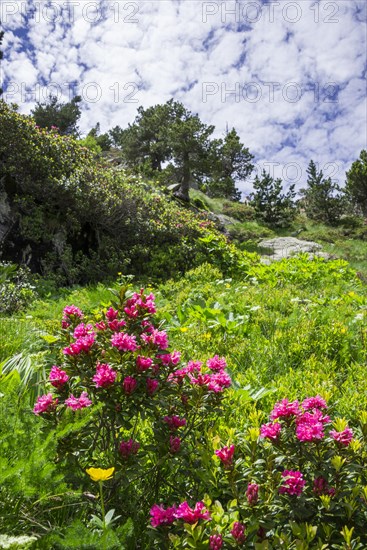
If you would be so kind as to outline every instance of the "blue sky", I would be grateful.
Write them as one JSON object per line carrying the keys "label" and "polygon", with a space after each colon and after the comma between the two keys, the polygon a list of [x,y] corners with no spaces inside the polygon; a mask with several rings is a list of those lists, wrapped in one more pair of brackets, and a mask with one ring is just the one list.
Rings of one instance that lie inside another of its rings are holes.
{"label": "blue sky", "polygon": [[[217,137],[223,136],[227,125],[236,128],[243,142],[255,156],[256,171],[266,170],[299,188],[305,184],[307,163],[312,158],[326,174],[344,184],[346,171],[367,145],[366,67],[367,2],[363,0],[275,0],[265,2],[260,0],[227,1],[183,0],[127,1],[50,0],[1,0],[0,13],[6,32],[4,39],[4,59],[1,69],[5,100],[18,103],[21,112],[29,113],[36,101],[43,101],[51,92],[66,101],[78,93],[83,99],[80,127],[84,134],[99,121],[103,132],[116,125],[124,126],[133,121],[138,107],[162,103],[173,97],[200,116],[204,122],[215,125]],[[249,182],[241,187],[246,192],[249,188]]]}

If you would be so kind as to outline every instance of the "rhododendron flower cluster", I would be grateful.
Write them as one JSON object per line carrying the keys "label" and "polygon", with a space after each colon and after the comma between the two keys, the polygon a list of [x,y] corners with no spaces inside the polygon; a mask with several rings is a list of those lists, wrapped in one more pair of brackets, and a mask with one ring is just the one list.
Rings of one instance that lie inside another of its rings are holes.
{"label": "rhododendron flower cluster", "polygon": [[300,411],[299,406],[299,401],[290,402],[287,398],[275,404],[274,408],[270,414],[270,419],[275,420],[279,418],[291,418],[298,415]]}
{"label": "rhododendron flower cluster", "polygon": [[98,363],[96,369],[96,374],[92,379],[95,383],[97,387],[105,388],[111,386],[115,381],[117,376],[117,372],[112,369],[108,364],[102,364]]}
{"label": "rhododendron flower cluster", "polygon": [[261,426],[260,431],[260,437],[262,438],[266,438],[272,440],[277,440],[279,437],[282,427],[280,423],[279,422],[271,423],[271,422]]}
{"label": "rhododendron flower cluster", "polygon": [[318,409],[319,410],[326,409],[328,408],[326,402],[321,396],[317,395],[318,396],[306,398],[302,403],[301,405],[304,410]]}
{"label": "rhododendron flower cluster", "polygon": [[151,525],[156,528],[156,527],[163,526],[171,525],[175,520],[175,516],[176,508],[175,506],[164,508],[163,505],[159,505],[155,504],[150,510],[151,520]]}
{"label": "rhododendron flower cluster", "polygon": [[86,336],[91,333],[93,333],[93,325],[89,323],[90,324],[85,325],[84,323],[81,323],[75,327],[73,335],[75,339],[77,339]]}
{"label": "rhododendron flower cluster", "polygon": [[134,377],[130,376],[128,376],[124,378],[123,383],[123,388],[126,395],[130,395],[136,390],[137,386],[137,381]]}
{"label": "rhododendron flower cluster", "polygon": [[207,520],[211,519],[209,511],[205,508],[205,504],[201,501],[197,503],[192,510],[186,501],[185,501],[179,505],[175,513],[175,518],[183,520],[185,523],[192,524],[197,523],[200,519]]}
{"label": "rhododendron flower cluster", "polygon": [[281,474],[283,478],[282,485],[279,489],[279,493],[299,496],[302,492],[306,482],[303,478],[303,474],[299,471],[284,470]]}
{"label": "rhododendron flower cluster", "polygon": [[286,398],[276,404],[270,415],[271,420],[278,420],[279,422],[268,423],[261,426],[260,433],[260,437],[269,439],[274,441],[278,441],[282,426],[281,421],[286,420],[288,424],[294,420],[295,424],[295,435],[298,440],[304,442],[315,442],[321,440],[325,437],[324,429],[326,424],[330,423],[330,417],[324,414],[323,410],[328,408],[324,399],[320,395],[306,398],[300,406],[298,401],[290,402]]}
{"label": "rhododendron flower cluster", "polygon": [[174,416],[164,416],[163,421],[168,425],[169,429],[173,431],[178,429],[179,428],[186,425],[187,422],[185,418],[181,418],[176,415],[172,415]]}
{"label": "rhododendron flower cluster", "polygon": [[178,452],[179,452],[181,445],[181,438],[177,436],[170,436],[169,445],[169,451],[171,454],[175,454]]}
{"label": "rhododendron flower cluster", "polygon": [[155,303],[154,302],[155,298],[152,293],[147,296],[144,295],[144,289],[140,289],[140,293],[134,293],[130,299],[126,303],[126,307],[123,309],[128,317],[135,318],[142,314],[148,314],[152,315],[156,313]]}
{"label": "rhododendron flower cluster", "polygon": [[235,445],[232,444],[230,447],[226,446],[220,449],[215,451],[215,453],[220,459],[224,466],[229,467],[231,466],[233,462],[233,458],[235,450]]}
{"label": "rhododendron flower cluster", "polygon": [[142,339],[144,343],[152,346],[156,346],[159,350],[164,350],[168,348],[168,339],[167,335],[165,331],[159,331],[158,329],[154,329],[148,334],[144,333],[141,335],[141,339]]}
{"label": "rhododendron flower cluster", "polygon": [[210,550],[220,550],[223,546],[223,539],[221,535],[219,534],[214,534],[209,537],[209,546]]}
{"label": "rhododendron flower cluster", "polygon": [[224,370],[227,366],[226,361],[224,357],[220,358],[218,357],[220,356],[216,355],[214,357],[207,360],[206,364],[210,370],[217,372],[220,372]]}
{"label": "rhododendron flower cluster", "polygon": [[88,398],[88,396],[87,392],[82,392],[79,398],[74,397],[74,395],[72,395],[67,399],[65,401],[65,405],[75,411],[76,410],[88,407],[92,405],[92,401]]}
{"label": "rhododendron flower cluster", "polygon": [[125,333],[115,333],[111,339],[111,345],[117,349],[122,352],[134,352],[137,348],[136,337],[132,335]]}
{"label": "rhododendron flower cluster", "polygon": [[162,354],[157,356],[162,362],[163,364],[167,366],[172,365],[176,366],[179,362],[181,357],[181,353],[177,351],[175,351],[170,354]]}
{"label": "rhododendron flower cluster", "polygon": [[321,476],[320,476],[315,479],[314,478],[313,487],[313,492],[318,496],[325,495],[334,496],[335,494],[335,488],[331,488],[329,487],[325,478]]}
{"label": "rhododendron flower cluster", "polygon": [[329,435],[336,441],[342,445],[343,446],[348,446],[352,440],[353,438],[353,431],[348,427],[346,427],[343,431],[339,432],[335,430],[331,430]]}
{"label": "rhododendron flower cluster", "polygon": [[329,417],[326,416],[324,417],[321,411],[316,409],[311,413],[307,411],[302,414],[300,414],[296,420],[296,437],[301,441],[314,441],[318,440],[323,439],[324,435],[324,424],[329,421]]}
{"label": "rhododendron flower cluster", "polygon": [[147,378],[146,383],[146,388],[148,395],[152,396],[155,394],[159,387],[159,381],[156,379]]}
{"label": "rhododendron flower cluster", "polygon": [[42,414],[40,413],[50,412],[55,408],[58,402],[58,398],[54,399],[53,395],[50,392],[49,394],[41,396],[38,398],[37,402],[34,407],[33,412],[37,415]]}
{"label": "rhododendron flower cluster", "polygon": [[149,369],[153,365],[153,361],[150,357],[146,357],[142,356],[139,355],[136,359],[136,364],[138,373],[139,372],[143,372]]}
{"label": "rhododendron flower cluster", "polygon": [[58,389],[61,389],[66,383],[69,379],[69,377],[65,371],[54,365],[51,369],[49,376],[49,380],[52,386],[53,386]]}
{"label": "rhododendron flower cluster", "polygon": [[238,544],[242,544],[244,543],[246,538],[245,533],[245,525],[240,522],[236,521],[233,525],[231,532],[231,534]]}
{"label": "rhododendron flower cluster", "polygon": [[258,496],[259,488],[258,484],[254,483],[249,483],[247,488],[246,493],[247,500],[250,506],[251,506],[255,505],[258,501]]}
{"label": "rhododendron flower cluster", "polygon": [[73,343],[69,347],[64,348],[63,352],[65,355],[69,355],[73,356],[78,355],[82,352],[88,353],[93,345],[95,340],[95,333],[92,333],[85,336],[80,337]]}
{"label": "rhododendron flower cluster", "polygon": [[136,455],[140,447],[139,443],[130,438],[128,441],[122,441],[120,444],[119,449],[119,453],[125,458],[127,458],[132,455]]}

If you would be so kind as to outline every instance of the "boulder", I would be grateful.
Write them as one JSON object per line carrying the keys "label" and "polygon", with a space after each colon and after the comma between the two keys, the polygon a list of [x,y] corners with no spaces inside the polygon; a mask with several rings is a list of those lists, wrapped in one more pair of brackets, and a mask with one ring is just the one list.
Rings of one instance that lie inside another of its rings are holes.
{"label": "boulder", "polygon": [[327,253],[323,252],[320,244],[310,241],[299,240],[299,239],[292,237],[279,237],[271,239],[263,240],[257,245],[263,250],[262,255],[264,264],[273,261],[282,260],[282,259],[291,257],[300,253],[309,253],[311,259],[313,256],[321,256],[327,258],[331,257]]}

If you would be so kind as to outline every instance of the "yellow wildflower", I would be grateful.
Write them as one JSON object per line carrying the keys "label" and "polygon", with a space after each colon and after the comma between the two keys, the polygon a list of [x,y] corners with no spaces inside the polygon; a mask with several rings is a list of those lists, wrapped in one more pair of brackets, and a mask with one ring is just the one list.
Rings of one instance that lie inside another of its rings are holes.
{"label": "yellow wildflower", "polygon": [[102,481],[104,481],[110,479],[113,475],[115,469],[116,468],[112,467],[108,469],[96,468],[90,467],[92,468],[86,469],[86,473],[89,475],[92,480],[97,482]]}

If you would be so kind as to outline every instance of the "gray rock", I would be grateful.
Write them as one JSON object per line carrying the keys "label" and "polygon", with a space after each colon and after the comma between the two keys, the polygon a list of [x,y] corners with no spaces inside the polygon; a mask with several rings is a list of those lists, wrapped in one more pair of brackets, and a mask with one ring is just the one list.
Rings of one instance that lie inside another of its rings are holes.
{"label": "gray rock", "polygon": [[264,249],[263,257],[262,259],[263,263],[268,263],[286,258],[288,258],[300,253],[309,253],[310,259],[315,256],[321,256],[327,258],[331,257],[326,253],[322,251],[322,247],[317,243],[310,241],[299,240],[299,239],[292,237],[279,237],[277,238],[264,240],[260,242],[258,246]]}

